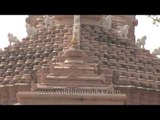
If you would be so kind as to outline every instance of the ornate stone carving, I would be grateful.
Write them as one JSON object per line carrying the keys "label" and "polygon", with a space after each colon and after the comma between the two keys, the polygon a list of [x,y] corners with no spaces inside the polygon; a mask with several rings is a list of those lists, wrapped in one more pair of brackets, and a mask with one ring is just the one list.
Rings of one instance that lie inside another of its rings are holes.
{"label": "ornate stone carving", "polygon": [[8,33],[8,40],[10,44],[11,47],[12,42],[15,43],[19,43],[19,39],[15,36],[14,37],[12,33]]}
{"label": "ornate stone carving", "polygon": [[48,16],[50,15],[45,15],[44,18],[45,27],[53,27],[54,23],[55,25],[53,18],[51,17]]}
{"label": "ornate stone carving", "polygon": [[119,31],[118,32],[119,37],[124,38],[128,38],[128,32],[130,27],[128,26],[130,25],[124,25],[126,26],[122,26],[124,27]]}
{"label": "ornate stone carving", "polygon": [[137,41],[136,45],[141,48],[141,46],[142,46],[144,50],[144,46],[146,42],[145,42],[147,38],[148,37],[144,36],[140,39],[137,39]]}
{"label": "ornate stone carving", "polygon": [[106,16],[103,16],[101,22],[100,20],[100,25],[108,31],[112,28],[112,16],[110,15]]}
{"label": "ornate stone carving", "polygon": [[35,27],[31,27],[31,25],[30,24],[26,24],[26,31],[28,35],[28,37],[35,37],[37,34],[38,33],[36,28]]}

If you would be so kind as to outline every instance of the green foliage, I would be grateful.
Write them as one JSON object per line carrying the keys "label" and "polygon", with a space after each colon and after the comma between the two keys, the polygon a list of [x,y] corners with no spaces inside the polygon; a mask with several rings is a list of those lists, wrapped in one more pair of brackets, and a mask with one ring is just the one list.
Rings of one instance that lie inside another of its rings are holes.
{"label": "green foliage", "polygon": [[147,16],[153,20],[153,25],[156,25],[158,28],[158,26],[160,23],[160,16],[156,15],[149,15]]}

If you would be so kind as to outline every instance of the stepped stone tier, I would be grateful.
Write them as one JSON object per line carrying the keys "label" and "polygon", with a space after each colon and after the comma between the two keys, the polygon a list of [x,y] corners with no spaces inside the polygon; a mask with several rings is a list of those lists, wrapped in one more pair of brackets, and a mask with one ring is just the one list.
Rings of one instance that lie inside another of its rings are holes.
{"label": "stepped stone tier", "polygon": [[[139,47],[135,44],[135,36],[134,31],[139,22],[131,15],[113,15],[110,20],[106,16],[108,15],[50,15],[46,17],[42,15],[31,15],[25,20],[29,29],[37,28],[29,34],[33,35],[22,39],[18,42],[14,42],[0,51],[0,104],[65,104],[124,104],[128,105],[133,104],[160,104],[160,59],[150,53],[150,51]],[[52,20],[46,26],[45,20]],[[105,26],[109,26],[111,24],[111,28]]]}

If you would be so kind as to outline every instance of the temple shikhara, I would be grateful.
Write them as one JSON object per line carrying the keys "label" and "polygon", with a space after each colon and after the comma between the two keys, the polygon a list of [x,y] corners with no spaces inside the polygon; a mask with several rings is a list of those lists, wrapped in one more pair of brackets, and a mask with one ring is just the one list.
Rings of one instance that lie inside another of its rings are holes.
{"label": "temple shikhara", "polygon": [[70,105],[125,105],[160,104],[160,59],[154,54],[150,53],[150,51],[145,49],[144,45],[147,38],[145,35],[136,41],[134,32],[138,22],[134,15],[29,15],[26,19],[26,27],[27,37],[19,40],[12,33],[8,33],[8,39],[11,44],[0,51],[0,105],[7,105],[9,104],[14,105]]}

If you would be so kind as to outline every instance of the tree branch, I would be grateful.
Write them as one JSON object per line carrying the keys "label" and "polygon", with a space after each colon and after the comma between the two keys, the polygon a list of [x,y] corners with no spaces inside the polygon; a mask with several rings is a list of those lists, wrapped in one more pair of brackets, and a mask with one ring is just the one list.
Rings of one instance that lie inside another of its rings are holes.
{"label": "tree branch", "polygon": [[149,15],[147,16],[149,17],[155,22],[159,22],[160,24],[160,18],[156,17],[155,19],[153,16]]}

